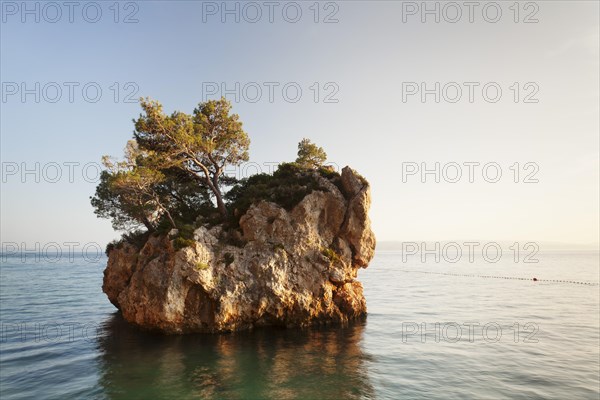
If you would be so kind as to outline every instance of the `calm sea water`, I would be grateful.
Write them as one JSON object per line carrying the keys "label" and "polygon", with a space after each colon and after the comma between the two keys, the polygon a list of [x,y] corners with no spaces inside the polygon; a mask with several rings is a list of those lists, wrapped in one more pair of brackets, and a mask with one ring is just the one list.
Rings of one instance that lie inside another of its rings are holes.
{"label": "calm sea water", "polygon": [[[509,256],[494,264],[481,259],[453,264],[403,260],[399,252],[379,251],[368,269],[358,274],[365,288],[369,311],[367,319],[349,326],[302,330],[266,329],[236,334],[166,337],[141,332],[125,324],[101,291],[102,273],[106,260],[90,263],[81,258],[54,263],[32,262],[23,265],[18,258],[3,259],[0,272],[0,315],[2,328],[0,346],[0,398],[4,400],[29,398],[172,399],[212,398],[235,399],[260,398],[278,399],[405,398],[475,399],[508,398],[599,399],[599,253],[539,253],[537,264],[515,263]],[[551,280],[595,283],[589,285]]]}

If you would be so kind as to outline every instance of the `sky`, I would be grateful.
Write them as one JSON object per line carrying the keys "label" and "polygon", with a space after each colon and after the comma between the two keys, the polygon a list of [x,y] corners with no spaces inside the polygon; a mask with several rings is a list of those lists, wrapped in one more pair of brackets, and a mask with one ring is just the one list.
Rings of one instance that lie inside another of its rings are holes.
{"label": "sky", "polygon": [[62,3],[2,1],[0,37],[1,123],[1,242],[23,243],[30,249],[37,243],[96,242],[102,245],[119,236],[107,220],[96,219],[88,198],[94,193],[101,155],[121,156],[133,129],[132,119],[141,113],[136,99],[146,95],[163,103],[165,110],[191,112],[199,102],[226,95],[251,138],[251,163],[232,172],[239,176],[271,169],[277,162],[294,160],[299,140],[306,136],[325,149],[332,164],[340,168],[349,165],[370,180],[372,193],[371,221],[378,241],[479,239],[597,244],[599,239],[599,2],[579,1],[495,2],[476,2],[472,10],[460,2],[419,2],[366,1],[306,2],[205,2],[193,1],[75,2],[72,9]]}

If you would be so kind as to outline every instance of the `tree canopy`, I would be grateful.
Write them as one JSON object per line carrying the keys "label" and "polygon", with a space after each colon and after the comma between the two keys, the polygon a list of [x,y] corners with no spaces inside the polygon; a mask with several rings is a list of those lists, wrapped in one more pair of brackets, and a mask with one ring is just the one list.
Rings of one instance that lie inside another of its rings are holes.
{"label": "tree canopy", "polygon": [[96,193],[91,202],[95,209],[95,213],[100,217],[112,219],[113,228],[117,230],[130,231],[143,227],[150,231],[157,230],[163,216],[172,228],[176,227],[175,219],[183,219],[193,215],[193,210],[200,210],[209,207],[210,199],[206,188],[201,187],[190,177],[174,168],[157,168],[155,163],[156,158],[151,153],[140,150],[135,140],[130,140],[125,150],[125,158],[121,161],[116,161],[107,156],[103,156],[103,164],[107,170],[102,171],[99,184],[96,189]]}
{"label": "tree canopy", "polygon": [[[239,181],[223,173],[228,166],[235,166],[247,160],[250,140],[243,128],[238,115],[231,112],[231,104],[224,98],[201,103],[189,114],[177,111],[169,115],[164,112],[161,104],[147,98],[141,100],[142,112],[138,118],[133,120],[135,127],[133,138],[127,142],[123,159],[119,161],[105,155],[102,160],[106,169],[102,173],[91,203],[99,217],[111,219],[114,229],[131,233],[145,228],[146,232],[165,231],[174,228],[191,235],[198,218],[212,222],[236,221],[251,203],[262,199],[278,202],[288,209],[319,185],[310,175],[316,170],[330,178],[332,172],[322,167],[326,159],[326,152],[306,138],[298,144],[298,157],[294,163],[283,163],[273,175],[261,174]],[[231,216],[230,209],[237,212]]]}
{"label": "tree canopy", "polygon": [[311,168],[315,169],[321,167],[327,159],[327,155],[323,148],[319,147],[308,139],[304,137],[298,145],[298,149],[296,163],[302,167],[307,168]]}
{"label": "tree canopy", "polygon": [[248,160],[249,137],[244,130],[237,114],[231,114],[231,105],[225,98],[213,100],[198,104],[192,115],[176,112],[170,115],[165,114],[160,103],[146,99],[142,100],[141,105],[144,112],[135,122],[134,136],[140,148],[153,153],[156,165],[160,168],[178,168],[188,173],[201,183],[207,185],[215,198],[218,209],[224,219],[228,214],[224,201],[221,188],[224,169],[229,165],[237,165]]}

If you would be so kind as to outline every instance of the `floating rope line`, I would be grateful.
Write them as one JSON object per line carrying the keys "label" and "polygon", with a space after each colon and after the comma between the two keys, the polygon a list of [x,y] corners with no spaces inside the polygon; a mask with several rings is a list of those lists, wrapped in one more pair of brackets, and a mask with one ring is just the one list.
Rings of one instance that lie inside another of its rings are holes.
{"label": "floating rope line", "polygon": [[574,281],[566,280],[541,279],[537,278],[512,277],[506,276],[483,275],[471,274],[460,274],[452,273],[436,272],[426,271],[404,270],[400,270],[403,272],[415,273],[430,274],[451,276],[462,277],[472,277],[494,279],[520,280],[527,281],[542,282],[565,283],[594,286],[599,286],[599,283],[591,282]]}

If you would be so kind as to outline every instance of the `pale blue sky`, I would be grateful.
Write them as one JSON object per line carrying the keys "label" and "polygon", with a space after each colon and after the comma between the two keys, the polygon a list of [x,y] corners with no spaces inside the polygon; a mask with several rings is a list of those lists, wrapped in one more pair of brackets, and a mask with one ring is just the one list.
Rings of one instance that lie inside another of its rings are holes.
{"label": "pale blue sky", "polygon": [[[325,148],[332,163],[354,167],[372,183],[372,222],[378,240],[451,240],[456,239],[519,240],[598,243],[599,72],[599,7],[596,1],[537,1],[536,23],[514,23],[511,2],[500,2],[503,13],[499,23],[487,23],[478,9],[471,24],[466,15],[457,23],[420,22],[419,15],[409,17],[403,23],[401,2],[320,2],[320,20],[333,11],[339,23],[314,23],[314,2],[299,2],[303,13],[299,23],[286,23],[278,7],[270,24],[265,14],[257,23],[226,21],[210,14],[204,24],[201,1],[136,1],[138,23],[113,23],[112,2],[100,2],[103,14],[98,23],[86,22],[77,8],[70,24],[65,9],[58,23],[35,22],[30,14],[21,23],[21,12],[2,2],[1,77],[3,88],[1,120],[3,172],[14,165],[77,162],[73,184],[65,176],[57,183],[35,182],[32,174],[22,184],[19,172],[2,178],[2,242],[94,241],[103,244],[116,236],[107,220],[96,219],[88,199],[96,185],[81,178],[81,167],[88,162],[99,162],[103,153],[119,156],[133,129],[131,121],[139,112],[138,104],[122,102],[127,81],[139,86],[138,96],[150,96],[164,103],[165,109],[190,112],[202,98],[203,82],[235,83],[298,82],[304,93],[297,103],[286,102],[279,89],[272,104],[264,95],[256,104],[243,100],[233,104],[252,140],[251,159],[260,164],[294,159],[298,140],[307,136]],[[504,175],[499,183],[490,184],[477,175],[474,183],[423,183],[415,176],[402,183],[402,162],[446,162],[498,162]],[[487,103],[476,89],[474,102],[420,101],[418,96],[402,102],[402,82],[442,82],[497,82],[504,92],[498,103]],[[8,94],[12,82],[30,87],[56,82],[63,86],[63,97],[55,103]],[[539,184],[512,183],[511,164],[536,162]],[[89,82],[97,82],[104,92],[97,104],[84,101],[80,87]],[[536,83],[538,104],[523,104],[526,82]],[[78,82],[73,103],[69,102],[65,82]],[[520,102],[514,103],[510,87],[516,81],[521,85]],[[323,103],[322,98],[336,86],[338,103]],[[120,84],[120,102],[114,103],[111,87],[115,81]],[[311,84],[319,82],[321,101],[314,103]],[[135,8],[122,1],[119,20]],[[533,10],[520,9],[519,20]]]}

